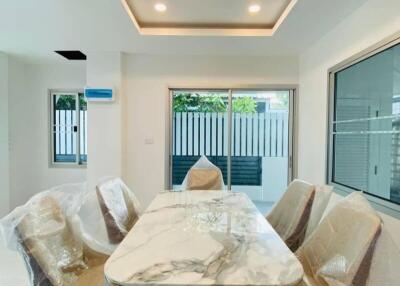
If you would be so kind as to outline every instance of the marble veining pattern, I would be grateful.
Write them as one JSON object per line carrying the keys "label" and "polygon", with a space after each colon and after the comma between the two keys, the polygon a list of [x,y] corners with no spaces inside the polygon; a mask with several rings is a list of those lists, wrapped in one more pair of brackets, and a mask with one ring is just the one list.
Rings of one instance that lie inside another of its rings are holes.
{"label": "marble veining pattern", "polygon": [[229,192],[209,191],[187,191],[185,192],[165,192],[159,193],[147,210],[107,262],[105,266],[105,275],[109,281],[121,285],[296,285],[303,276],[303,267],[245,194]]}

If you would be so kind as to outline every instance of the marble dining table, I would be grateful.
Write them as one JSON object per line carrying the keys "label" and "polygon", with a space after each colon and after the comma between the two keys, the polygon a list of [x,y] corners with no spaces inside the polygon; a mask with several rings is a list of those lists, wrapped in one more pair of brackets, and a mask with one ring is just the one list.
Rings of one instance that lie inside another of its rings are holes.
{"label": "marble dining table", "polygon": [[302,278],[304,268],[248,197],[242,193],[222,191],[165,191],[158,194],[150,205],[105,264],[105,278],[110,285],[269,285],[297,285]]}

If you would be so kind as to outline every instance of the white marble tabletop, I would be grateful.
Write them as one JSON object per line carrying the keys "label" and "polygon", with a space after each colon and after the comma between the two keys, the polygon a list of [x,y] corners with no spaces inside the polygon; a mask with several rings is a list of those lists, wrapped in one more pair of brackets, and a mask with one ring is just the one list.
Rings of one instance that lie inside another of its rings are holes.
{"label": "white marble tabletop", "polygon": [[186,191],[184,192],[163,192],[158,194],[146,211],[106,263],[105,268],[106,279],[113,283],[121,285],[295,285],[302,279],[303,269],[300,263],[245,194],[221,191]]}

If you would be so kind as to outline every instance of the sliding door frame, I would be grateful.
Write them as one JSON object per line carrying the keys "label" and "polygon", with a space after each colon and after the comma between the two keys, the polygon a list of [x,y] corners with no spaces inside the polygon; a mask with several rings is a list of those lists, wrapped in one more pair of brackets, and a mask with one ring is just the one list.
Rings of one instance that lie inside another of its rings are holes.
{"label": "sliding door frame", "polygon": [[298,93],[298,85],[267,85],[249,86],[219,87],[190,87],[174,86],[168,87],[168,134],[167,138],[168,152],[168,176],[166,189],[172,190],[173,186],[172,180],[173,158],[173,92],[180,91],[186,91],[190,92],[197,91],[209,91],[224,92],[228,93],[228,139],[227,176],[228,180],[227,185],[229,191],[231,191],[231,165],[232,115],[232,101],[233,93],[237,91],[289,91],[289,100],[288,133],[288,183],[294,179],[297,175],[297,112],[298,109],[296,97]]}

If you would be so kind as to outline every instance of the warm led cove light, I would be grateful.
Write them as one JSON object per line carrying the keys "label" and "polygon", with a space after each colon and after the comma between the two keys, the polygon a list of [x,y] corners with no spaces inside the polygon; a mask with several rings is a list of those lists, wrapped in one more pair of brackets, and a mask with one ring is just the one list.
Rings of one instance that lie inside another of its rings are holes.
{"label": "warm led cove light", "polygon": [[261,9],[260,5],[256,4],[253,4],[249,6],[248,11],[251,13],[256,13],[260,11]]}
{"label": "warm led cove light", "polygon": [[158,3],[154,5],[154,9],[159,12],[165,12],[167,10],[167,6],[164,4],[162,3]]}

